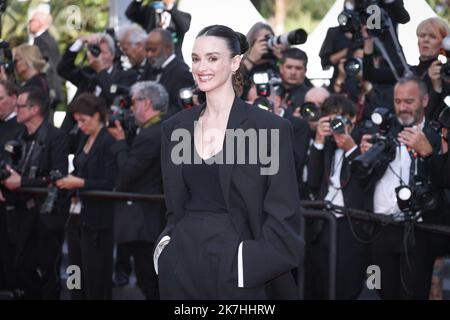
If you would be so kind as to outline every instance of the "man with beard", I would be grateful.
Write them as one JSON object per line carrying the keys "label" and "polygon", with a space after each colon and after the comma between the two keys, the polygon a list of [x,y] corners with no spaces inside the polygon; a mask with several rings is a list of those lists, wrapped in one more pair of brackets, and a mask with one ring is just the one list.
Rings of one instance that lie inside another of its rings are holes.
{"label": "man with beard", "polygon": [[187,65],[175,55],[173,42],[170,32],[161,28],[157,28],[149,33],[146,42],[146,47],[148,64],[152,67],[152,74],[148,76],[144,73],[141,80],[152,80],[161,84],[167,91],[169,95],[169,102],[168,115],[171,115],[181,110],[181,103],[179,97],[179,93],[180,89],[194,86],[194,81],[192,75]]}
{"label": "man with beard", "polygon": [[[426,169],[425,159],[438,152],[440,148],[439,136],[425,120],[424,110],[428,102],[427,87],[418,77],[405,77],[398,81],[394,89],[394,101],[396,120],[394,119],[388,135],[396,141],[390,159],[373,170],[368,179],[368,188],[373,194],[372,202],[367,209],[376,213],[390,216],[401,223],[393,225],[386,225],[378,233],[372,245],[372,254],[373,264],[379,266],[382,273],[380,294],[383,299],[428,299],[428,295],[433,267],[434,256],[430,241],[429,234],[415,227],[415,223],[429,222],[437,217],[441,211],[442,201],[442,195],[430,181],[429,175]],[[420,183],[431,191],[436,201],[436,206],[425,206],[419,210],[414,209],[406,210],[401,201],[400,187],[410,189],[414,197]],[[361,153],[367,152],[372,146],[371,142],[372,135],[364,135],[361,144]],[[378,159],[388,151],[384,151],[378,155]],[[422,215],[417,219],[417,213]]]}

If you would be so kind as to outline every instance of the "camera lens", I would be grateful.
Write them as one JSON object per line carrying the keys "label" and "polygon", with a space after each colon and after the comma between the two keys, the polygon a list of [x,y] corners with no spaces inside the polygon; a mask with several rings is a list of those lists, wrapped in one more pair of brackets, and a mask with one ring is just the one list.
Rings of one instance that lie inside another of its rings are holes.
{"label": "camera lens", "polygon": [[318,119],[319,117],[319,107],[313,103],[309,102],[306,102],[300,106],[300,114],[302,117],[304,119],[308,121],[313,121]]}

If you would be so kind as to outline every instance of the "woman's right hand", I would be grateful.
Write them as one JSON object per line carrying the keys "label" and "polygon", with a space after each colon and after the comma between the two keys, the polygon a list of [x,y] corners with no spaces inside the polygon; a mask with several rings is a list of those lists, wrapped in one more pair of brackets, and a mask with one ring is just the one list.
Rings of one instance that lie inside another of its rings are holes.
{"label": "woman's right hand", "polygon": [[265,36],[260,36],[262,37],[257,38],[255,42],[251,48],[249,53],[248,55],[252,62],[257,62],[262,59],[262,56],[266,53],[267,53],[269,49],[268,46]]}
{"label": "woman's right hand", "polygon": [[428,74],[431,80],[433,88],[436,93],[441,93],[442,91],[442,81],[440,73],[441,71],[442,65],[440,61],[436,59],[430,66],[428,70]]}

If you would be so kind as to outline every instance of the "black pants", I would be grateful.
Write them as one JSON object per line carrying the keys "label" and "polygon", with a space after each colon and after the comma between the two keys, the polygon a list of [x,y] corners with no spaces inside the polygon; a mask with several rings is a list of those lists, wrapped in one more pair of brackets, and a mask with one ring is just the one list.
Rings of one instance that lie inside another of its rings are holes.
{"label": "black pants", "polygon": [[434,261],[434,255],[430,245],[429,236],[426,232],[415,229],[413,233],[409,232],[409,236],[405,243],[404,239],[405,231],[405,226],[399,226],[387,225],[372,246],[372,253],[373,263],[379,266],[381,273],[381,289],[379,290],[380,296],[384,299],[414,299],[427,300],[429,292]]}
{"label": "black pants", "polygon": [[13,289],[17,289],[22,290],[25,299],[50,299],[55,300],[60,298],[61,286],[60,281],[60,269],[62,245],[64,237],[64,233],[63,229],[49,229],[44,223],[41,215],[36,207],[28,210],[20,206],[8,220],[8,232],[10,240],[9,250],[13,259],[11,279]]}
{"label": "black pants", "polygon": [[130,276],[132,271],[131,260],[131,253],[130,253],[128,248],[127,243],[121,243],[116,245],[116,259],[115,263],[114,270],[116,274],[121,274],[128,277]]}
{"label": "black pants", "polygon": [[81,271],[81,290],[75,289],[71,290],[71,298],[77,300],[81,299],[106,300],[112,300],[112,280],[113,258],[113,233],[112,229],[104,229],[96,230],[86,226],[80,225],[79,216],[70,216],[67,235],[68,247],[69,265],[76,265],[80,267]]}
{"label": "black pants", "polygon": [[159,299],[158,279],[154,269],[153,260],[153,255],[154,243],[148,242],[130,242],[119,244],[117,247],[127,253],[128,261],[132,255],[134,262],[134,267],[137,279],[137,285],[141,290],[146,298],[149,300],[155,300]]}
{"label": "black pants", "polygon": [[[336,299],[357,299],[362,290],[365,281],[367,268],[370,260],[370,246],[357,240],[350,227],[349,220],[345,217],[337,218],[337,239],[336,290],[335,295]],[[310,279],[311,286],[305,294],[305,298],[310,299],[328,299],[329,277],[328,267],[329,265],[329,239],[330,235],[329,231],[329,227],[327,223],[323,223],[322,230],[318,232],[315,242],[309,245],[308,251],[306,259],[310,259],[305,276],[306,279]],[[363,223],[351,219],[352,227],[357,237],[367,240],[367,236],[363,229]],[[313,238],[311,234],[310,241]]]}

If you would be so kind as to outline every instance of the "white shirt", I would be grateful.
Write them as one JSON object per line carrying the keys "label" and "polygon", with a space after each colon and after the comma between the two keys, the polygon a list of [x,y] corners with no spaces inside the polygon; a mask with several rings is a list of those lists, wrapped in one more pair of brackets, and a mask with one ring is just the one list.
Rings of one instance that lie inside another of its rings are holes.
{"label": "white shirt", "polygon": [[[395,158],[389,165],[381,179],[376,184],[374,195],[374,212],[387,215],[397,214],[401,212],[397,204],[397,200],[395,190],[397,187],[401,185],[400,176],[404,185],[409,185],[410,175],[410,169],[412,162],[411,157],[408,152],[406,145],[402,144],[396,147],[396,153]],[[418,127],[423,129],[425,121],[424,119]],[[416,173],[417,171],[417,165],[416,167]]]}
{"label": "white shirt", "polygon": [[[326,196],[324,200],[329,201],[334,205],[343,207],[345,206],[342,189],[341,188],[340,177],[344,158],[348,158],[355,150],[358,150],[356,144],[353,148],[344,153],[344,150],[339,148],[335,150],[333,158],[331,171],[330,173],[328,191]],[[322,144],[313,143],[318,150],[322,150],[325,146]],[[338,217],[342,217],[342,214],[334,214]]]}

